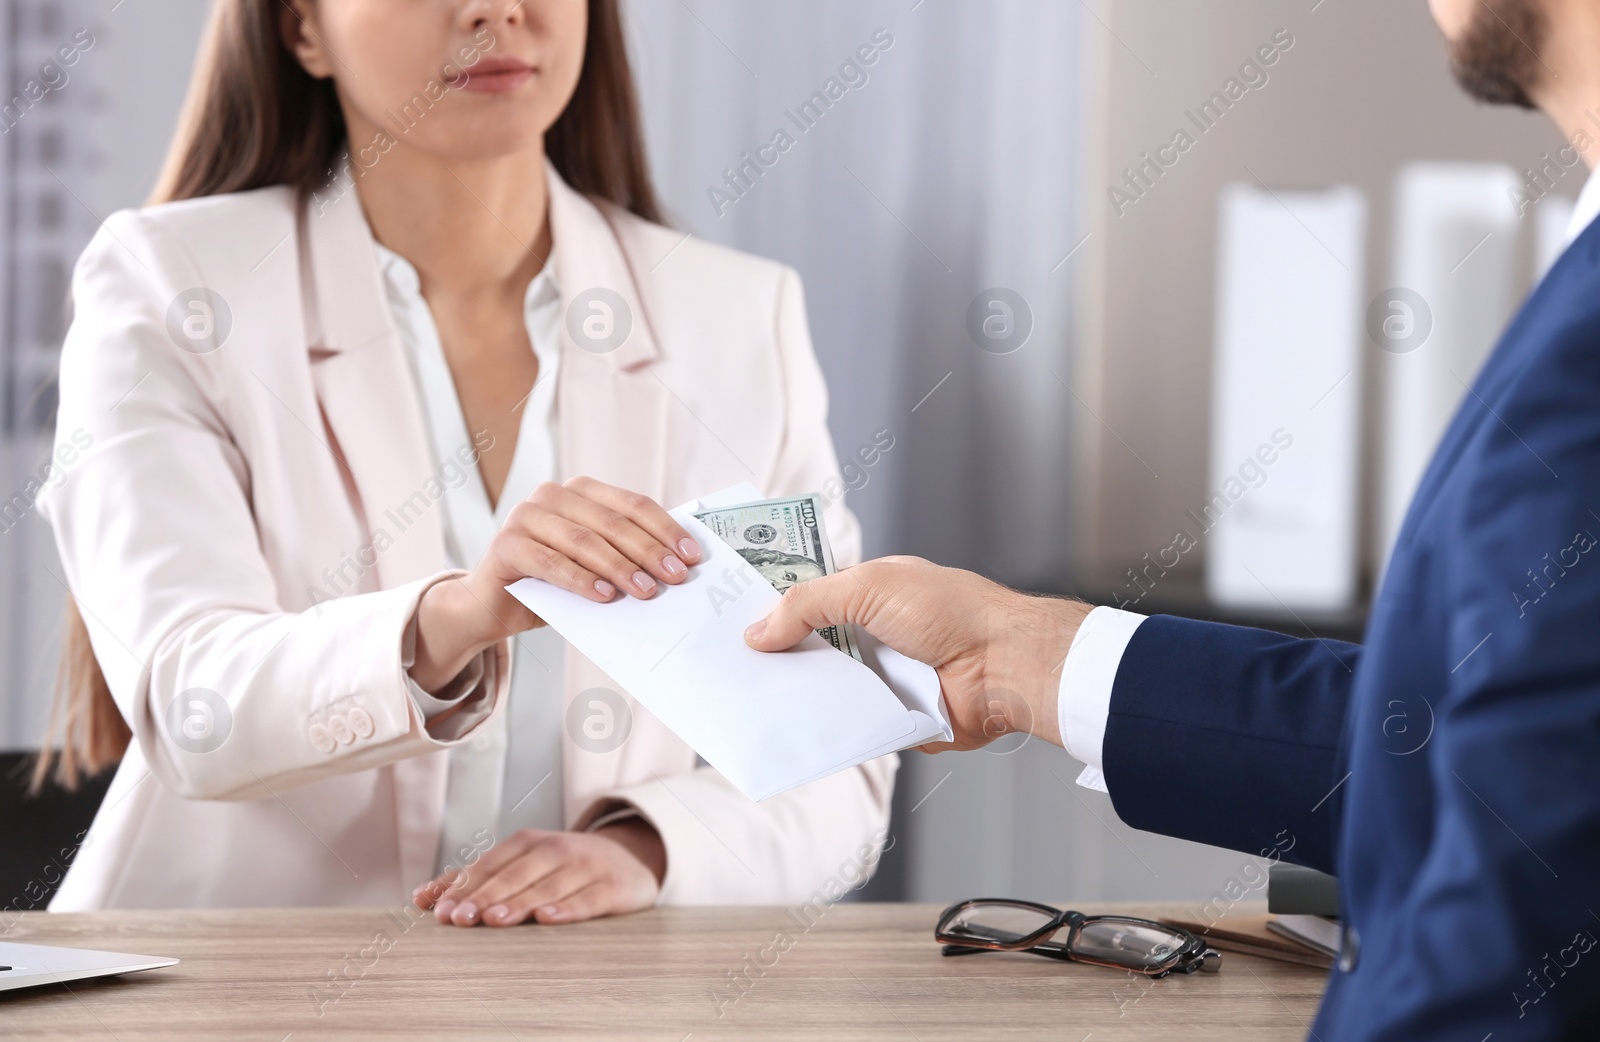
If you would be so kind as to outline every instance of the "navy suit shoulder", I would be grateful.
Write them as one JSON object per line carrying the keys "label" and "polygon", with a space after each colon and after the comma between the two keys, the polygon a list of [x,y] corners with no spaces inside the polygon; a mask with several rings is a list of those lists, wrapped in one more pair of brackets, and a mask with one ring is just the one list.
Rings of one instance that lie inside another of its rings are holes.
{"label": "navy suit shoulder", "polygon": [[[1532,294],[1469,389],[1420,485],[1389,562],[1361,649],[1160,617],[1141,624],[1116,676],[1103,754],[1104,772],[1118,813],[1135,825],[1254,852],[1281,827],[1305,832],[1289,859],[1337,870],[1353,957],[1334,975],[1313,1032],[1322,1040],[1550,1040],[1600,1037],[1600,702],[1600,226],[1590,225]],[[1200,795],[1154,784],[1153,772],[1177,764],[1179,780],[1205,759],[1214,765]],[[1305,808],[1318,790],[1334,793],[1313,813]]]}

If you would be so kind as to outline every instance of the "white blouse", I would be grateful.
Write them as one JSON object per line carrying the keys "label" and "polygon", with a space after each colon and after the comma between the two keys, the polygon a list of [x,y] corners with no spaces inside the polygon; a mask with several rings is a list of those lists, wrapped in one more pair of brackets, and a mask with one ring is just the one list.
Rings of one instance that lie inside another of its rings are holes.
{"label": "white blouse", "polygon": [[[392,315],[413,366],[440,480],[446,485],[443,523],[450,566],[469,569],[478,563],[514,505],[527,498],[540,483],[556,478],[556,380],[560,359],[560,292],[550,263],[528,285],[523,304],[527,331],[538,365],[537,381],[524,403],[512,462],[497,504],[492,509],[479,471],[473,432],[469,432],[433,317],[413,265],[391,250],[375,245]],[[468,744],[450,752],[439,864],[442,869],[445,852],[458,850],[484,828],[499,841],[521,828],[563,829],[561,684],[564,643],[554,631],[543,627],[517,635],[513,644],[507,711]],[[413,685],[413,695],[426,716],[433,715],[475,687],[477,678],[440,698],[432,698]]]}

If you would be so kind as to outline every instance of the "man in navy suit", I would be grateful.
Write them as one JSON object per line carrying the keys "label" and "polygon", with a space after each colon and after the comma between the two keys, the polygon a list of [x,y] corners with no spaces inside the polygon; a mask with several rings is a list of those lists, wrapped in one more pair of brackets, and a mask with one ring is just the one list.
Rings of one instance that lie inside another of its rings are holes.
{"label": "man in navy suit", "polygon": [[[1007,730],[1029,730],[1090,764],[1079,783],[1106,788],[1122,820],[1143,829],[1255,853],[1294,838],[1289,858],[1340,876],[1343,948],[1311,1036],[1323,1041],[1600,1039],[1600,518],[1600,174],[1582,192],[1570,246],[1523,307],[1465,398],[1419,487],[1359,646],[1021,595],[976,576],[910,558],[889,558],[798,586],[746,638],[758,650],[781,651],[820,626],[852,622],[938,669],[962,749],[980,745]],[[1600,0],[1432,0],[1459,82],[1480,100],[1544,108],[1593,166],[1600,149]]]}

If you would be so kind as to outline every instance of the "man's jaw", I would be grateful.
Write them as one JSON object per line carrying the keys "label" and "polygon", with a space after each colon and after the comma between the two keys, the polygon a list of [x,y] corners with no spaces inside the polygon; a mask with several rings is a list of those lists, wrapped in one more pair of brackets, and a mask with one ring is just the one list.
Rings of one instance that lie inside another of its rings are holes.
{"label": "man's jaw", "polygon": [[1512,105],[1529,109],[1540,107],[1537,100],[1552,75],[1541,54],[1548,37],[1548,18],[1540,0],[1481,0],[1466,28],[1448,43],[1451,69],[1458,83],[1469,95],[1484,103]]}

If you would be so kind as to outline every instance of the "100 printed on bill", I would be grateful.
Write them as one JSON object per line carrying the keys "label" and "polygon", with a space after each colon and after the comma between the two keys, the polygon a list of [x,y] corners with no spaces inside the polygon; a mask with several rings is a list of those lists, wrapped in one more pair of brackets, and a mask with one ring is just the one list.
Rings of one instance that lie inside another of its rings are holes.
{"label": "100 printed on bill", "polygon": [[[780,593],[799,583],[837,571],[823,522],[823,508],[819,494],[809,494],[758,501],[699,512],[694,515],[740,554]],[[817,631],[830,644],[860,661],[862,657],[849,626],[836,626]]]}

